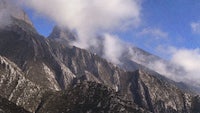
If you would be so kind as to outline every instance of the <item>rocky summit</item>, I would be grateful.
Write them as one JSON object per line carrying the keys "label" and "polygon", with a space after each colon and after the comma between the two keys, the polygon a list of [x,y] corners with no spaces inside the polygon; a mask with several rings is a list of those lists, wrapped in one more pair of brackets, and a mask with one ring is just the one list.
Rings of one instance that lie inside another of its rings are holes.
{"label": "rocky summit", "polygon": [[[73,33],[68,30],[62,30],[57,27],[55,28],[49,38],[46,38],[37,33],[31,22],[23,11],[24,10],[17,10],[18,14],[10,14],[11,23],[0,29],[0,113],[83,113],[200,113],[200,97],[195,93],[186,89],[181,85],[151,70],[146,67],[133,62],[131,63],[126,59],[127,65],[116,66],[101,57],[86,50],[75,47],[70,44],[70,40],[75,40]],[[4,8],[9,6],[7,2],[0,0],[0,6]],[[66,43],[61,40],[65,39],[68,38]]]}

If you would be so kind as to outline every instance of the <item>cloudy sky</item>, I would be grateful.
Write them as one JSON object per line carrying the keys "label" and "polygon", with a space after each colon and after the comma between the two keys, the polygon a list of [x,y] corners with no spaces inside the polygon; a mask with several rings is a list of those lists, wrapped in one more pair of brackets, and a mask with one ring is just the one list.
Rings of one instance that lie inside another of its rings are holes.
{"label": "cloudy sky", "polygon": [[[145,50],[149,52],[157,55],[168,60],[171,56],[165,50],[170,47],[174,47],[180,49],[187,49],[191,50],[198,49],[200,45],[200,1],[198,0],[133,0],[132,4],[128,5],[132,1],[130,0],[122,1],[125,2],[120,4],[121,0],[111,0],[110,2],[104,1],[98,5],[93,3],[94,7],[100,7],[106,9],[98,13],[98,9],[93,12],[89,12],[88,15],[90,14],[98,17],[99,14],[104,11],[112,9],[117,11],[113,11],[104,15],[100,15],[101,17],[113,14],[113,17],[107,17],[108,21],[102,21],[104,22],[111,23],[112,20],[121,21],[121,16],[130,16],[130,18],[134,18],[132,22],[131,20],[126,27],[126,25],[117,26],[120,28],[111,32],[113,34],[118,35],[121,39]],[[30,17],[38,31],[45,36],[48,36],[56,22],[61,20],[53,17],[57,15],[49,14],[54,12],[57,13],[63,9],[59,8],[67,7],[69,6],[63,5],[71,0],[66,0],[66,2],[62,2],[65,0],[59,0],[63,3],[61,7],[59,2],[57,4],[50,1],[49,7],[56,9],[48,12],[47,9],[40,7],[47,7],[41,4],[46,4],[46,2],[40,3],[40,6],[36,5],[40,1],[34,0],[32,2],[27,4],[39,8],[37,11],[28,9],[26,9]],[[75,10],[79,6],[75,6],[80,0],[74,0],[77,2],[71,3],[73,8],[70,9],[64,8],[67,9],[59,14],[64,14],[69,15],[67,10]],[[93,30],[93,26],[98,26],[106,28],[111,26],[91,25]],[[74,27],[86,27],[88,24],[80,26],[80,24]],[[86,0],[86,4],[92,4],[90,0]],[[68,19],[79,18],[81,17],[76,16]],[[94,22],[100,22],[103,20],[96,20],[96,18]],[[128,13],[126,14],[116,14],[114,13]],[[81,21],[78,20],[74,22],[82,22],[86,20]],[[91,7],[87,10],[92,10],[93,7]],[[126,10],[130,10],[130,12],[126,11]],[[129,7],[126,9],[124,7]],[[111,24],[118,23],[116,22]],[[115,6],[111,4],[117,5]],[[119,18],[115,19],[112,18]]]}

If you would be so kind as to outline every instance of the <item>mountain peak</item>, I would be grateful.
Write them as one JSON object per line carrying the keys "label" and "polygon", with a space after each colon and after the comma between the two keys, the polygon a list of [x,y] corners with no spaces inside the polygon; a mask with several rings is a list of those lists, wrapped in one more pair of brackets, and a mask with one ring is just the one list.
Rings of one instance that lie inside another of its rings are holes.
{"label": "mountain peak", "polygon": [[8,20],[8,17],[11,18],[11,21],[13,17],[15,19],[21,20],[32,26],[33,26],[33,25],[29,18],[25,12],[25,11],[21,9],[21,8],[16,5],[14,5],[14,2],[7,0],[0,0],[0,14],[1,22],[3,19],[3,23],[5,21],[10,21],[12,24],[12,21],[11,22],[9,18]]}
{"label": "mountain peak", "polygon": [[76,38],[75,33],[74,33],[68,28],[64,28],[57,26],[55,26],[52,31],[52,32],[49,36],[48,38],[53,39],[64,41],[68,42],[68,43],[75,40]]}

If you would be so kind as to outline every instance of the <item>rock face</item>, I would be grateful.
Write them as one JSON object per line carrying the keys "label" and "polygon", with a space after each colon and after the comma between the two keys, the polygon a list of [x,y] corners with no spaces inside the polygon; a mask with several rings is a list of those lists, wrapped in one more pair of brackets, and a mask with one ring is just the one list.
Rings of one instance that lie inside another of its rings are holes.
{"label": "rock face", "polygon": [[43,100],[42,107],[38,109],[37,113],[60,113],[64,112],[67,113],[149,113],[141,108],[138,108],[137,105],[126,100],[121,99],[115,91],[101,84],[99,84],[95,82],[83,82],[70,87],[65,91],[60,92],[52,94],[48,94]]}
{"label": "rock face", "polygon": [[0,113],[31,113],[27,111],[21,107],[16,106],[15,104],[11,102],[4,98],[0,97]]}
{"label": "rock face", "polygon": [[0,56],[0,93],[1,91],[0,96],[7,99],[12,102],[19,106],[21,106],[26,109],[30,111],[34,111],[37,107],[39,102],[40,102],[43,92],[44,94],[45,89],[44,89],[38,85],[37,85],[26,78],[25,77],[22,71],[13,63],[6,58]]}
{"label": "rock face", "polygon": [[90,53],[86,50],[75,47],[68,44],[66,45],[57,40],[56,37],[63,37],[67,36],[73,39],[73,35],[69,33],[63,34],[59,34],[59,29],[53,29],[58,32],[57,35],[52,34],[50,38],[45,38],[38,34],[31,24],[25,19],[12,16],[12,24],[9,25],[0,30],[0,96],[31,112],[42,113],[50,112],[54,113],[67,112],[65,113],[81,112],[96,113],[100,112],[111,113],[115,112],[134,113],[146,113],[150,112],[155,113],[196,113],[200,112],[198,108],[200,102],[198,96],[194,96],[192,93],[188,93],[177,86],[177,83],[164,77],[153,71],[142,70],[141,68],[136,68],[133,66],[141,66],[136,63],[130,65],[133,70],[127,71],[116,66],[95,54]]}
{"label": "rock face", "polygon": [[[191,104],[191,100],[192,96],[189,94],[183,92],[171,82],[165,78],[161,77],[163,76],[156,75],[152,75],[146,72],[140,70],[135,72],[134,73],[129,75],[127,79],[125,85],[122,86],[124,86],[126,91],[121,91],[124,92],[129,92],[130,95],[127,95],[128,97],[131,96],[134,102],[140,107],[145,108],[154,113],[188,113],[190,112]],[[124,94],[125,95],[129,93]]]}

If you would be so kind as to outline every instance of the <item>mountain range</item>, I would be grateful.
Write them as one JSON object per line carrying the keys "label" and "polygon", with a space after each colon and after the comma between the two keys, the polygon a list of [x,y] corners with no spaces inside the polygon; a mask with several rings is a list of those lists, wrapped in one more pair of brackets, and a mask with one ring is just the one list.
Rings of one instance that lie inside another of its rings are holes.
{"label": "mountain range", "polygon": [[[115,65],[101,56],[101,48],[97,50],[90,49],[86,50],[71,45],[71,42],[77,38],[69,29],[64,29],[59,27],[55,27],[50,36],[46,38],[39,34],[36,30],[26,14],[23,10],[17,8],[16,13],[9,13],[10,23],[3,27],[0,27],[0,113],[84,113],[200,113],[200,98],[194,90],[186,84],[176,82],[167,78],[144,65],[137,63],[130,59],[128,54],[124,55],[123,61],[123,65]],[[133,49],[133,53],[142,52],[144,56],[151,56],[146,62],[156,59],[162,59],[147,52],[135,47]],[[8,2],[1,0],[0,3],[1,9],[5,9],[7,10],[11,8]]]}

